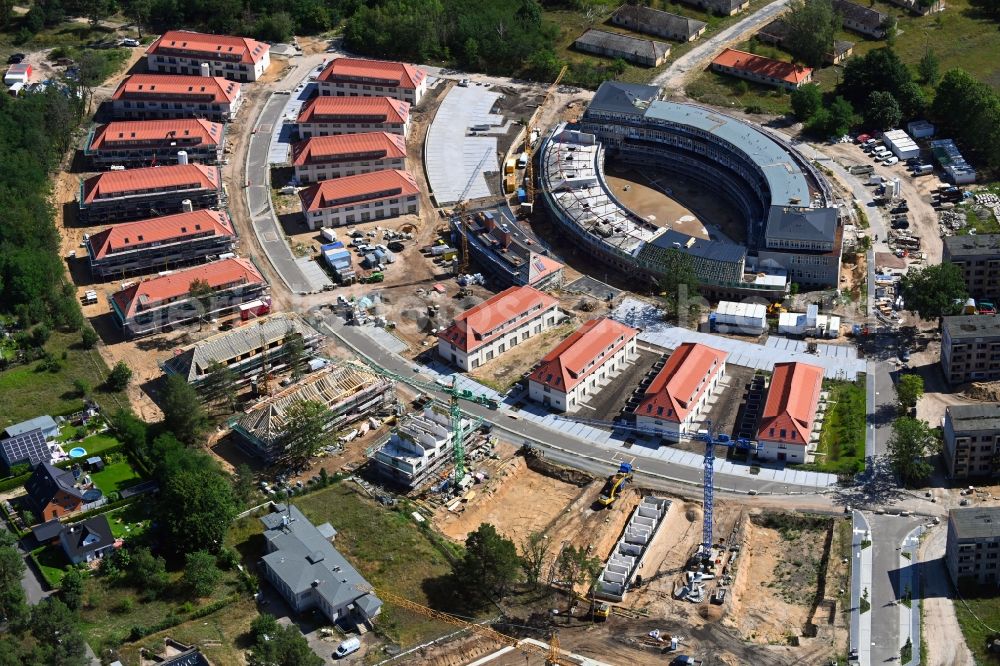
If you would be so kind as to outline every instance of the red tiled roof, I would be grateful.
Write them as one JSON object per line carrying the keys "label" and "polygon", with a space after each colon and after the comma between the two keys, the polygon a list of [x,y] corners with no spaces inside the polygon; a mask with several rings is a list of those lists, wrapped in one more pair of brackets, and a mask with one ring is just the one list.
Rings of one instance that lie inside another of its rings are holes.
{"label": "red tiled roof", "polygon": [[588,321],[548,353],[542,360],[539,366],[529,375],[529,379],[565,393],[570,391],[594,372],[637,335],[638,331],[607,317],[602,317]]}
{"label": "red tiled roof", "polygon": [[[500,335],[509,333],[517,327],[530,311],[531,318],[558,305],[557,299],[530,286],[518,286],[509,288],[457,316],[451,325],[438,333],[439,337],[468,353],[473,351]],[[508,321],[515,322],[510,326],[497,330],[501,325]]]}
{"label": "red tiled roof", "polygon": [[401,88],[414,89],[426,78],[426,73],[415,66],[399,62],[371,60],[340,57],[329,62],[317,79],[319,81],[373,79],[386,82]]}
{"label": "red tiled roof", "polygon": [[405,138],[401,135],[387,132],[370,132],[366,133],[315,137],[292,144],[292,161],[295,166],[302,166],[324,158],[343,157],[358,155],[358,159],[370,159],[401,158],[406,156]]}
{"label": "red tiled roof", "polygon": [[809,78],[812,72],[811,68],[799,66],[791,63],[773,59],[733,49],[727,49],[713,60],[713,64],[750,72],[758,75],[781,80],[796,85],[803,82]]}
{"label": "red tiled roof", "polygon": [[317,182],[299,194],[303,210],[307,212],[365,201],[373,201],[391,197],[415,195],[418,191],[414,176],[407,171],[391,169],[379,171]]}
{"label": "red tiled roof", "polygon": [[124,196],[132,192],[165,188],[215,189],[220,186],[219,167],[194,164],[139,168],[105,172],[84,181],[84,203],[90,204],[96,199],[116,195]]}
{"label": "red tiled roof", "polygon": [[92,235],[89,240],[92,256],[100,260],[111,253],[136,245],[180,239],[210,231],[216,236],[235,236],[231,220],[226,212],[202,209],[190,212],[136,221],[113,226]]}
{"label": "red tiled roof", "polygon": [[758,432],[758,439],[806,446],[809,442],[816,416],[824,371],[820,367],[798,362],[775,363],[773,370],[766,400]]}
{"label": "red tiled roof", "polygon": [[113,298],[120,312],[124,313],[127,319],[133,317],[139,309],[140,303],[146,308],[154,307],[158,304],[185,296],[189,291],[191,283],[196,280],[203,280],[214,288],[220,289],[226,286],[240,283],[249,284],[263,284],[264,279],[250,260],[238,257],[218,261],[182,270],[136,283],[114,294]]}
{"label": "red tiled roof", "polygon": [[223,138],[223,124],[200,119],[182,119],[130,121],[117,121],[102,125],[96,129],[90,150],[100,150],[108,144],[114,144],[145,141],[149,142],[196,138],[200,139],[201,145],[217,145]]}
{"label": "red tiled roof", "polygon": [[682,343],[670,356],[667,362],[647,389],[634,414],[679,423],[685,420],[722,366],[729,354],[698,343]]}
{"label": "red tiled roof", "polygon": [[125,99],[153,99],[160,95],[174,97],[181,95],[191,95],[200,97],[212,95],[214,103],[232,103],[240,95],[240,84],[221,77],[209,77],[145,73],[143,74],[133,74],[125,78],[112,96],[112,100]]}
{"label": "red tiled roof", "polygon": [[270,45],[245,37],[216,35],[177,30],[173,30],[165,33],[150,45],[146,53],[147,56],[160,51],[171,54],[181,53],[202,55],[211,60],[226,60],[238,54],[240,62],[249,64],[259,62],[269,51]]}
{"label": "red tiled roof", "polygon": [[355,120],[360,117],[372,117],[371,122],[394,123],[405,123],[409,115],[409,103],[389,97],[349,97],[315,96],[304,104],[297,119],[297,123],[322,122],[330,122]]}

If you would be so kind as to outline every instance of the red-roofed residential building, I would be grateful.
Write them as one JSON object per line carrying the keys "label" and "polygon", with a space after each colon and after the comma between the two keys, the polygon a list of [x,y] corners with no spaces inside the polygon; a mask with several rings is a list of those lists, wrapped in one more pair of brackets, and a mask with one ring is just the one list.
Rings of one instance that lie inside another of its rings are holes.
{"label": "red-roofed residential building", "polygon": [[132,74],[124,79],[110,99],[112,114],[117,120],[132,120],[186,118],[200,118],[224,123],[234,117],[242,101],[240,84],[221,77],[211,77],[156,74]]}
{"label": "red-roofed residential building", "polygon": [[529,398],[562,413],[574,411],[586,401],[587,397],[596,393],[636,358],[636,337],[639,331],[606,317],[602,317],[586,322],[547,354],[528,378]]}
{"label": "red-roofed residential building", "polygon": [[[150,45],[146,52],[148,71],[172,74],[216,76],[239,82],[252,82],[260,78],[270,65],[268,44],[244,37],[206,34],[179,30],[173,30],[165,33]],[[209,69],[207,73],[202,70],[202,64],[207,64]]]}
{"label": "red-roofed residential building", "polygon": [[222,192],[222,181],[219,167],[193,164],[109,171],[81,181],[78,220],[86,226],[98,224],[129,221],[185,211],[185,201],[189,202],[192,209],[212,208],[219,205]]}
{"label": "red-roofed residential building", "polygon": [[772,373],[766,400],[757,433],[758,445],[757,454],[760,459],[804,463],[811,442],[820,401],[824,371],[821,367],[799,362],[775,363]]}
{"label": "red-roofed residential building", "polygon": [[475,306],[457,316],[451,325],[438,333],[438,353],[444,359],[466,371],[475,369],[504,353],[518,344],[555,326],[562,317],[558,307],[558,299],[529,286],[521,286],[510,288]]}
{"label": "red-roofed residential building", "polygon": [[406,145],[402,135],[385,132],[371,132],[367,133],[316,137],[292,144],[292,161],[297,179],[301,184],[389,169],[405,169]]}
{"label": "red-roofed residential building", "polygon": [[319,93],[324,96],[353,97],[388,96],[417,106],[427,89],[427,74],[416,66],[395,62],[339,57],[329,62],[317,78]]}
{"label": "red-roofed residential building", "polygon": [[106,169],[113,165],[132,166],[143,166],[168,165],[178,163],[180,150],[186,153],[188,161],[209,164],[221,163],[225,140],[225,125],[201,119],[187,118],[167,120],[117,121],[95,127],[88,139],[84,154],[90,157],[97,168]]}
{"label": "red-roofed residential building", "polygon": [[794,90],[812,81],[812,69],[787,62],[728,48],[712,61],[711,68],[715,71],[732,75],[765,85]]}
{"label": "red-roofed residential building", "polygon": [[413,175],[404,170],[384,170],[375,172],[319,182],[299,192],[303,212],[309,228],[332,227],[397,217],[406,214],[417,214],[419,210],[419,191]]}
{"label": "red-roofed residential building", "polygon": [[677,347],[646,390],[634,413],[637,427],[659,432],[665,439],[675,441],[696,431],[696,425],[705,411],[708,400],[718,388],[725,375],[725,363],[728,353],[698,343],[683,343]]}
{"label": "red-roofed residential building", "polygon": [[228,214],[224,211],[198,210],[193,212],[183,213],[116,225],[90,236],[87,245],[91,274],[98,280],[119,279],[131,275],[167,270],[186,264],[204,261],[207,256],[224,254],[232,251],[236,241],[236,234]]}
{"label": "red-roofed residential building", "polygon": [[[243,304],[260,299],[267,300],[268,285],[250,259],[230,258],[163,275],[133,284],[114,294],[111,299],[112,316],[127,337],[141,336],[158,332],[165,327],[185,324],[202,317],[209,318],[229,313]],[[196,280],[205,281],[214,290],[206,307],[190,295],[190,286]]]}
{"label": "red-roofed residential building", "polygon": [[345,98],[317,96],[307,101],[301,110],[297,119],[298,132],[301,139],[347,134],[354,134],[376,132],[388,132],[405,136],[409,126],[409,104],[389,97],[371,97]]}

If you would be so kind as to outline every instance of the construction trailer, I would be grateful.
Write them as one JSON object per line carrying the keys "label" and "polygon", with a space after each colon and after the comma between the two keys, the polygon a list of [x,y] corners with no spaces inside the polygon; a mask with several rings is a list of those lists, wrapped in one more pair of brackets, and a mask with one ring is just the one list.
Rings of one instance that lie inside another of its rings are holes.
{"label": "construction trailer", "polygon": [[841,321],[840,317],[832,315],[820,315],[818,304],[812,304],[807,307],[806,313],[783,312],[779,316],[778,333],[782,335],[803,336],[808,336],[833,339],[839,337]]}
{"label": "construction trailer", "polygon": [[[442,407],[428,404],[422,412],[408,415],[402,419],[390,435],[366,451],[376,473],[394,484],[410,490],[416,489],[445,477],[454,460],[453,454],[454,448],[451,415]],[[475,420],[463,417],[460,426],[465,451],[471,454],[487,441]]]}
{"label": "construction trailer", "polygon": [[903,130],[897,129],[883,132],[882,137],[885,144],[893,154],[901,160],[906,160],[919,157],[920,150],[915,141]]}
{"label": "construction trailer", "polygon": [[710,331],[726,333],[739,333],[753,335],[759,335],[765,332],[767,328],[767,306],[760,303],[747,303],[724,301],[720,301],[716,309],[709,316]]}
{"label": "construction trailer", "polygon": [[286,428],[288,411],[294,404],[306,400],[319,401],[327,410],[326,430],[339,430],[350,424],[378,413],[391,410],[396,402],[394,381],[356,365],[336,364],[308,376],[302,381],[260,402],[231,420],[230,425],[241,448],[249,454],[259,458],[270,464],[280,460],[285,453],[282,437]]}

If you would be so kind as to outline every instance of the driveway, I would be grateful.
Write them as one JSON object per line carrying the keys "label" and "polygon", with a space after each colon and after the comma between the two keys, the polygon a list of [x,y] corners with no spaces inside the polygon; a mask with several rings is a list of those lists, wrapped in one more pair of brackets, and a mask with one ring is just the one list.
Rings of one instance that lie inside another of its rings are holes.
{"label": "driveway", "polygon": [[924,606],[923,626],[926,663],[950,666],[973,666],[974,659],[964,640],[959,640],[961,633],[954,606],[954,592],[944,562],[947,533],[947,524],[943,522],[928,531],[919,551],[921,567],[922,602]]}
{"label": "driveway", "polygon": [[705,41],[700,42],[697,46],[676,60],[665,70],[652,80],[651,84],[666,89],[668,93],[682,93],[686,78],[693,72],[703,70],[714,57],[728,45],[740,41],[746,36],[755,32],[785,11],[790,0],[776,0]]}

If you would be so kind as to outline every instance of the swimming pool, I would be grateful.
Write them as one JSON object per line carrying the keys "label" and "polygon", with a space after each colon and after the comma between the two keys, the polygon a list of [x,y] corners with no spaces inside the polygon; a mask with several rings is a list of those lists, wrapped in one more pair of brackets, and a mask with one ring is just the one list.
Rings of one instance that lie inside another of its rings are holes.
{"label": "swimming pool", "polygon": [[87,453],[85,449],[81,447],[73,447],[69,452],[69,456],[72,458],[77,458],[84,457]]}

